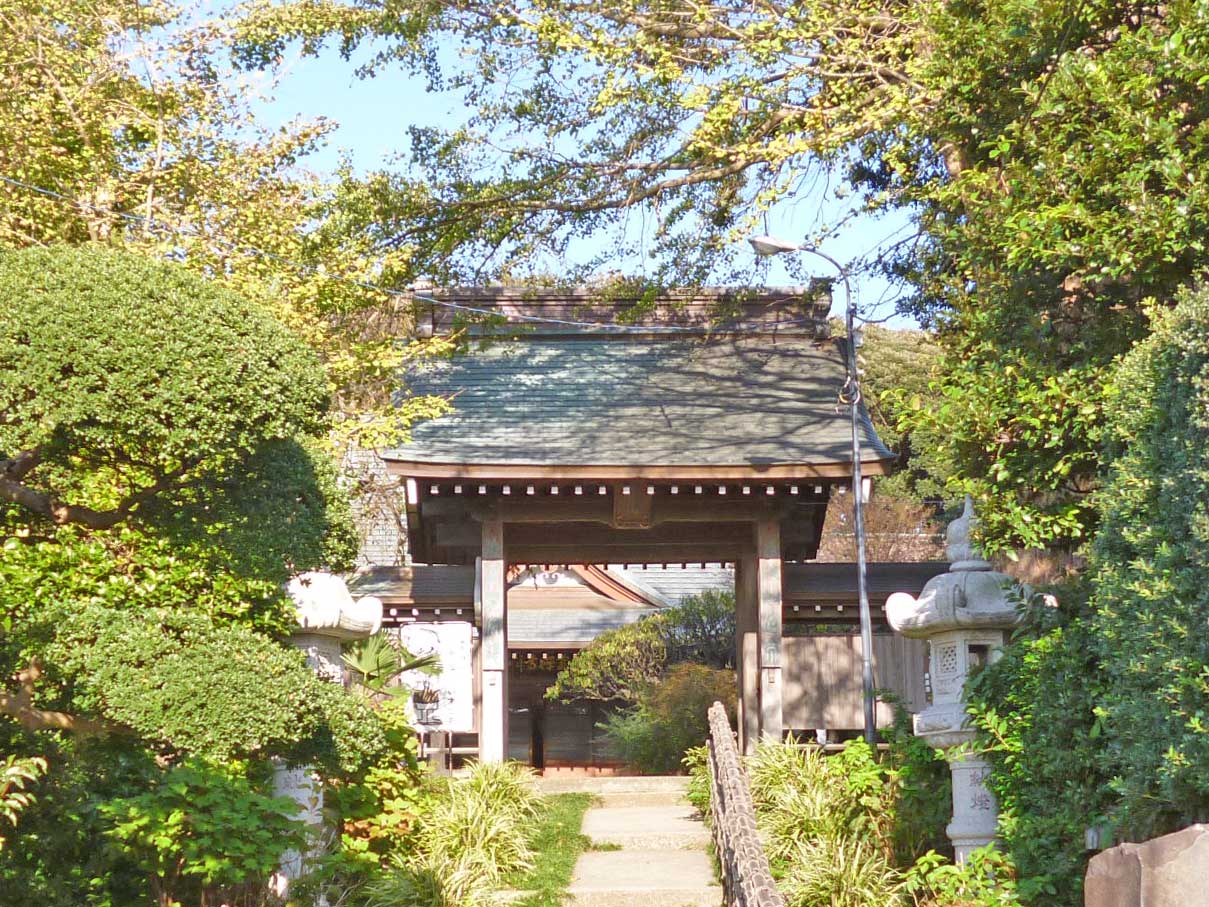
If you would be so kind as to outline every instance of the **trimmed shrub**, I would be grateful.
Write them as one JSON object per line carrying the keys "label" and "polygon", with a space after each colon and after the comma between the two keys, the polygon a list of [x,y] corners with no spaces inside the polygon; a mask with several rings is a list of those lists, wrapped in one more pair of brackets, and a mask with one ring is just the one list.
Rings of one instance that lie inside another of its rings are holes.
{"label": "trimmed shrub", "polygon": [[75,706],[125,726],[156,748],[184,752],[212,760],[275,755],[319,758],[330,771],[357,773],[388,747],[379,720],[366,702],[316,677],[299,652],[242,627],[217,625],[205,616],[165,610],[134,614],[107,608],[87,607],[60,626],[60,635],[48,650],[56,667],[75,683]]}
{"label": "trimmed shrub", "polygon": [[661,774],[679,771],[686,752],[702,744],[709,736],[707,711],[714,701],[722,701],[733,716],[736,697],[734,670],[711,668],[700,664],[682,663],[672,667],[664,678],[643,695],[635,708],[610,715],[603,726],[616,754],[625,762],[643,772]]}
{"label": "trimmed shrub", "polygon": [[632,624],[602,634],[573,657],[546,692],[547,699],[587,699],[637,704],[674,663],[691,662],[718,668],[733,668],[735,652],[735,605],[733,593],[707,591]]}

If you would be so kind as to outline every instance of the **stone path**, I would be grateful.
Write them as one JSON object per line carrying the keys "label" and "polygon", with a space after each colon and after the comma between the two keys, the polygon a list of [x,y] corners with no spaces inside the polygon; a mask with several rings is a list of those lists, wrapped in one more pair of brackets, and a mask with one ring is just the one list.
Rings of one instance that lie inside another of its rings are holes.
{"label": "stone path", "polygon": [[544,779],[539,783],[542,793],[585,791],[599,797],[599,804],[586,812],[582,830],[596,846],[611,849],[586,851],[578,860],[569,892],[573,907],[720,907],[723,897],[706,850],[710,836],[683,797],[687,779],[680,777],[611,778],[576,779]]}

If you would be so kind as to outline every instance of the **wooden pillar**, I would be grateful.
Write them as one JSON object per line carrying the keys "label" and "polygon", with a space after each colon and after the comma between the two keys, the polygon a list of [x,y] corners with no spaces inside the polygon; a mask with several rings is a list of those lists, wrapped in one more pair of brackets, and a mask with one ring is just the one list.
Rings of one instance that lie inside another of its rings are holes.
{"label": "wooden pillar", "polygon": [[481,598],[480,671],[481,706],[479,718],[479,758],[481,762],[500,762],[505,759],[507,748],[507,703],[506,596],[505,567],[502,520],[496,517],[482,521],[482,555],[479,561],[478,584]]}
{"label": "wooden pillar", "polygon": [[782,559],[779,520],[763,519],[756,522],[757,597],[758,605],[760,730],[761,738],[781,742],[783,729],[782,712],[782,693],[783,685],[781,651],[782,623]]}
{"label": "wooden pillar", "polygon": [[757,632],[758,622],[758,562],[753,552],[746,552],[736,563],[736,662],[738,681],[738,730],[741,751],[748,756],[752,753],[759,738],[760,722],[759,683],[758,669],[759,657]]}

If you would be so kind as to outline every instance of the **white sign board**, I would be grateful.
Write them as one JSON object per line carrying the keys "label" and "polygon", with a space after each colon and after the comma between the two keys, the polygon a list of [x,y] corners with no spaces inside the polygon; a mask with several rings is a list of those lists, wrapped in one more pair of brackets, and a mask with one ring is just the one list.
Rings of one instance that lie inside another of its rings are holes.
{"label": "white sign board", "polygon": [[456,732],[474,732],[473,694],[472,625],[468,622],[443,622],[439,623],[410,623],[402,625],[397,632],[404,647],[413,655],[419,656],[435,652],[440,660],[441,672],[433,677],[417,671],[407,672],[401,676],[402,683],[414,690],[426,686],[439,691],[439,706],[436,713],[437,724],[426,725],[432,729]]}

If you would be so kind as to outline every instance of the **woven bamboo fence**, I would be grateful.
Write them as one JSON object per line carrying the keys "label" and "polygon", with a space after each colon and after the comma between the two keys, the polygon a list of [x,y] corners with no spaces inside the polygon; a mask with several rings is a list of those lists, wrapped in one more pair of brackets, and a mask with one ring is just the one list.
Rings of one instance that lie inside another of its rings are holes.
{"label": "woven bamboo fence", "polygon": [[721,703],[715,702],[709,711],[710,736],[709,741],[709,761],[711,781],[711,822],[713,838],[721,868],[726,907],[785,907],[785,903],[772,878],[768,861],[757,832],[755,811],[745,773],[742,768],[734,738],[725,710]]}

